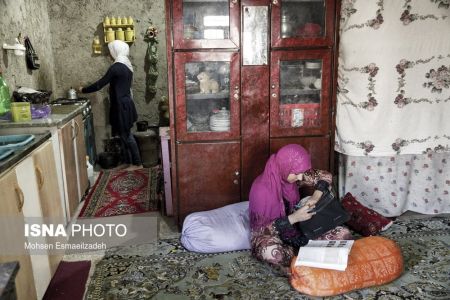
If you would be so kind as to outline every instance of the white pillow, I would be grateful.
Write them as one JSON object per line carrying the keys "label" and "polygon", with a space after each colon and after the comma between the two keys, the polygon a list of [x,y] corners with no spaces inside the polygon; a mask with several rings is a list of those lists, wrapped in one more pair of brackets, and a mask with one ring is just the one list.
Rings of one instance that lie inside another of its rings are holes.
{"label": "white pillow", "polygon": [[225,206],[214,210],[198,212],[193,213],[187,216],[184,221],[181,236],[181,243],[187,250],[196,252],[207,253],[213,253],[230,251],[247,249],[251,248],[250,243],[249,202],[246,201]]}

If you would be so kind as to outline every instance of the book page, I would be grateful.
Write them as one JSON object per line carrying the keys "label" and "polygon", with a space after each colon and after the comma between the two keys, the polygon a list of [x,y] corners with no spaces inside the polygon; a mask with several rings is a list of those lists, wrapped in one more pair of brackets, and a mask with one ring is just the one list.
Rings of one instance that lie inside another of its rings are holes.
{"label": "book page", "polygon": [[352,240],[345,240],[341,241],[310,241],[305,247],[300,247],[296,262],[295,263],[296,266],[305,266],[329,269],[345,270],[348,260],[348,256],[354,241]]}
{"label": "book page", "polygon": [[344,248],[351,249],[352,246],[354,242],[354,240],[310,240],[306,246],[303,247],[317,247],[336,248]]}

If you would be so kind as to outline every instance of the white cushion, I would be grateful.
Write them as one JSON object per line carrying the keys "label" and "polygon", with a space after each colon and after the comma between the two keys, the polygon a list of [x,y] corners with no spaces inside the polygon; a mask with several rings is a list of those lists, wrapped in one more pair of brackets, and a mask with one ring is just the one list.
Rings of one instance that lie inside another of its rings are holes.
{"label": "white cushion", "polygon": [[249,212],[249,201],[229,205],[216,209],[208,211],[196,212],[189,215],[184,220],[181,236],[181,243],[187,250],[196,252],[207,253],[213,253],[231,251],[237,250],[250,249],[250,235]]}

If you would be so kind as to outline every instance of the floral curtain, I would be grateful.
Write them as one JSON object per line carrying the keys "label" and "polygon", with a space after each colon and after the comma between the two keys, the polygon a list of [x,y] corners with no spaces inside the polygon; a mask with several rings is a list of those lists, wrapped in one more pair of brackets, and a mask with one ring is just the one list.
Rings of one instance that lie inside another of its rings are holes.
{"label": "floral curtain", "polygon": [[349,191],[364,204],[387,216],[396,216],[408,210],[429,214],[450,213],[450,120],[450,0],[342,0],[341,13],[335,150],[340,152],[339,188],[342,195]]}
{"label": "floral curtain", "polygon": [[388,157],[373,157],[340,155],[340,177],[340,194],[345,195],[346,192],[350,192],[363,204],[388,217],[398,216],[407,210],[427,214],[450,213],[450,155],[446,153],[431,153],[424,155],[411,154]]}
{"label": "floral curtain", "polygon": [[450,152],[450,123],[447,119],[450,113],[450,0],[342,0],[338,81],[336,150],[347,155],[355,155],[386,156],[400,154],[418,154],[430,151],[443,152]]}

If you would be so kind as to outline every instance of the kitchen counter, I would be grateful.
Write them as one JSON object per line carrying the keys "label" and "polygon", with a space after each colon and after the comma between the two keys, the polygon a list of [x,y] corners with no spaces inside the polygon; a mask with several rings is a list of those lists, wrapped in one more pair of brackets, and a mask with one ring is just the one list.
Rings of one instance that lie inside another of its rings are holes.
{"label": "kitchen counter", "polygon": [[14,281],[16,276],[19,269],[19,262],[9,262],[7,263],[0,263],[0,299],[15,299],[15,283]]}
{"label": "kitchen counter", "polygon": [[16,164],[30,153],[41,145],[51,137],[51,132],[39,134],[34,134],[35,136],[34,140],[28,144],[14,151],[14,153],[8,157],[0,161],[0,174],[7,170]]}
{"label": "kitchen counter", "polygon": [[[28,121],[14,122],[10,121],[0,120],[0,128],[18,128],[41,127],[48,127],[55,126],[59,127],[63,125],[73,118],[77,115],[83,112],[87,105],[87,103],[78,105],[63,106],[65,105],[52,106],[52,111],[54,110],[59,113],[53,113],[47,118],[37,119],[33,119]],[[63,109],[68,108],[70,109]]]}

